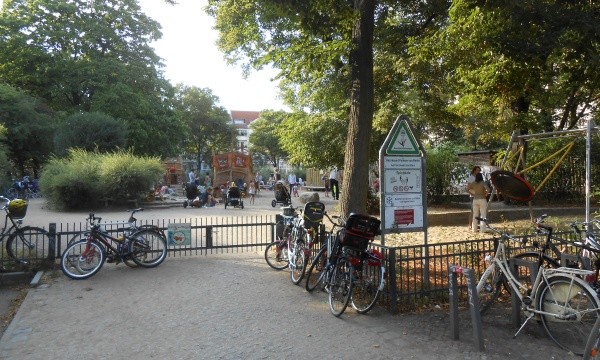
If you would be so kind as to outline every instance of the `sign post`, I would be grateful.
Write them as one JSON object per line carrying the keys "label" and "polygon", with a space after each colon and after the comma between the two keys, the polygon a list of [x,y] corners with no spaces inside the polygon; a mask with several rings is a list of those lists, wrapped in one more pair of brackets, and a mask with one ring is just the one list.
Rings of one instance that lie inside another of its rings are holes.
{"label": "sign post", "polygon": [[423,147],[413,133],[407,117],[400,116],[395,122],[391,130],[380,149],[380,157],[379,161],[380,171],[381,201],[380,206],[382,225],[382,244],[384,244],[386,233],[419,232],[425,232],[425,245],[427,245],[427,234],[425,160],[425,153]]}

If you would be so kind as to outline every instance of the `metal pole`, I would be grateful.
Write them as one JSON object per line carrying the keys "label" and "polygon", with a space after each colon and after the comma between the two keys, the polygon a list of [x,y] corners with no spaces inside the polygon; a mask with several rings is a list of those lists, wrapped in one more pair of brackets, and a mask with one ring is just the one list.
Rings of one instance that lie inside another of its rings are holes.
{"label": "metal pole", "polygon": [[[590,207],[591,185],[591,133],[593,120],[589,119],[587,123],[586,150],[586,191],[585,195],[586,217],[586,223],[590,223]],[[589,227],[592,227],[589,225],[587,230],[589,231],[591,230]]]}

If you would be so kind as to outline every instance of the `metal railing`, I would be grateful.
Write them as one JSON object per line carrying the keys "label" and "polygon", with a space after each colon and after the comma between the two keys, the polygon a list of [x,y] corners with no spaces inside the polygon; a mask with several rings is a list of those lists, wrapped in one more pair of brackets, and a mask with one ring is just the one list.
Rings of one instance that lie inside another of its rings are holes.
{"label": "metal railing", "polygon": [[[448,302],[448,265],[458,265],[473,269],[478,277],[485,270],[484,255],[494,251],[494,238],[434,244],[423,246],[386,247],[373,242],[371,246],[376,248],[383,254],[387,272],[385,289],[379,303],[393,312],[413,309],[421,305],[436,303],[442,304]],[[167,219],[151,222],[138,222],[138,225],[155,225],[168,233],[169,224],[189,224],[191,229],[191,242],[186,245],[170,245],[168,249],[168,257],[176,257],[248,252],[259,252],[261,257],[265,246],[275,239],[275,215],[264,216],[243,216],[231,218],[221,218]],[[40,266],[56,268],[63,250],[73,237],[86,229],[86,223],[61,223],[48,225],[50,244],[43,243],[43,249],[52,249],[50,259],[43,259],[34,266],[18,264],[7,255],[4,249],[0,252],[0,271],[28,271],[39,270]],[[123,223],[105,224],[107,231],[116,233],[122,231]],[[459,283],[460,294],[466,297],[466,285]],[[571,233],[556,233],[555,236],[567,239]],[[426,263],[428,267],[428,272],[423,271]],[[46,237],[40,236],[41,241],[45,242]],[[564,247],[562,251],[574,251]],[[513,251],[524,251],[524,249],[513,249]]]}

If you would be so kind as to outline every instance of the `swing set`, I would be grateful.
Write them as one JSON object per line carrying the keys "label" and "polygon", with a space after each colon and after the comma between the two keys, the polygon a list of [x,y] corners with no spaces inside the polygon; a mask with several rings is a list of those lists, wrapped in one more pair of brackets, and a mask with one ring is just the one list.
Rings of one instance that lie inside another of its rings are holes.
{"label": "swing set", "polygon": [[[547,182],[554,174],[573,149],[577,141],[581,139],[582,134],[586,134],[586,198],[586,222],[590,222],[591,168],[591,137],[592,131],[600,130],[594,123],[593,120],[589,120],[586,128],[525,135],[520,135],[515,131],[511,136],[504,158],[501,163],[500,169],[491,174],[491,180],[493,185],[491,200],[496,190],[509,199],[528,202],[532,213],[531,201],[536,193],[540,191]],[[563,138],[572,136],[576,138],[545,158],[527,167],[525,152],[527,141],[535,139],[552,139]],[[527,172],[548,162],[556,158],[556,162],[540,183],[534,188],[525,178]]]}

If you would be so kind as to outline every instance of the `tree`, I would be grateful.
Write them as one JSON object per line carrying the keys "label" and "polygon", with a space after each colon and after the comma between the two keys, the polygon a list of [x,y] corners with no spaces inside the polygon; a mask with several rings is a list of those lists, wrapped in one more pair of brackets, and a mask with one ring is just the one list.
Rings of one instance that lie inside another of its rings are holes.
{"label": "tree", "polygon": [[287,153],[283,149],[280,143],[280,138],[277,129],[289,114],[283,111],[278,111],[266,110],[260,112],[260,117],[250,124],[251,132],[249,138],[249,148],[254,156],[258,155],[267,158],[272,167],[277,167],[281,158],[287,157]]}
{"label": "tree", "polygon": [[422,78],[421,84],[447,89],[446,94],[450,96],[446,108],[461,117],[466,134],[472,129],[484,129],[483,133],[474,132],[489,144],[500,138],[506,139],[513,129],[525,133],[531,131],[547,131],[569,129],[597,113],[600,77],[593,75],[600,64],[597,54],[600,37],[599,5],[588,1],[554,2],[532,0],[513,2],[454,0],[448,12],[447,23],[419,38],[414,38],[411,45],[414,69],[421,74],[434,72],[443,76]]}
{"label": "tree", "polygon": [[[294,100],[296,108],[307,107],[315,113],[321,109],[334,108],[348,118],[344,165],[346,167],[342,192],[341,213],[365,212],[367,193],[368,164],[373,112],[373,34],[375,18],[375,0],[338,1],[332,0],[310,1],[271,1],[229,0],[223,1],[209,0],[208,13],[216,17],[216,28],[220,31],[219,45],[230,61],[248,60],[248,65],[257,68],[269,63],[280,69],[287,101]],[[332,90],[335,95],[323,96],[328,90]]]}
{"label": "tree", "polygon": [[0,123],[6,130],[6,134],[2,141],[8,152],[8,157],[19,172],[18,176],[22,176],[30,170],[35,178],[38,177],[41,166],[51,153],[53,145],[52,141],[54,130],[53,112],[49,109],[38,99],[23,93],[8,85],[0,84]]}
{"label": "tree", "polygon": [[288,154],[287,161],[293,164],[301,164],[305,166],[320,169],[328,168],[336,164],[340,164],[344,162],[344,151],[347,128],[347,121],[342,118],[328,118],[334,114],[326,113],[308,114],[298,111],[288,115],[282,123],[277,126],[277,135],[282,148]]}
{"label": "tree", "polygon": [[184,141],[186,150],[195,156],[198,165],[203,161],[210,164],[212,155],[229,149],[235,139],[235,130],[232,125],[230,118],[227,112],[224,108],[217,105],[219,98],[213,95],[211,90],[206,88],[202,89],[178,84],[174,101],[175,115],[183,123],[186,128],[186,136]]}
{"label": "tree", "polygon": [[82,113],[69,116],[58,128],[55,137],[55,151],[58,156],[64,156],[68,155],[68,151],[73,148],[89,151],[97,151],[102,153],[125,149],[127,144],[127,129],[124,123],[104,114],[103,113]]}
{"label": "tree", "polygon": [[99,1],[77,0],[64,1],[42,0],[24,0],[20,1],[5,1],[0,16],[0,79],[12,85],[43,98],[52,109],[69,113],[99,111],[125,121],[129,128],[129,144],[136,153],[169,155],[175,153],[181,129],[178,124],[170,125],[167,99],[172,96],[172,86],[162,78],[160,58],[156,55],[150,43],[161,36],[159,24],[143,14],[136,0],[103,0]]}

